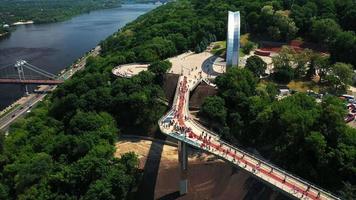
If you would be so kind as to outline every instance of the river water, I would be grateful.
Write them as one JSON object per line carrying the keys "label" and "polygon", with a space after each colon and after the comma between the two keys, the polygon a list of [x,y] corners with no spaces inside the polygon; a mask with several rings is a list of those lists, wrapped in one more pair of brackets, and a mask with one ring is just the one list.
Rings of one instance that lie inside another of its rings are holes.
{"label": "river water", "polygon": [[[0,68],[4,66],[13,65],[18,59],[23,59],[34,65],[52,73],[56,74],[71,64],[77,59],[81,57],[88,51],[96,46],[100,42],[128,23],[157,6],[150,4],[128,4],[118,8],[95,11],[77,16],[67,21],[57,23],[37,25],[26,25],[18,26],[14,32],[8,37],[0,40]],[[0,109],[2,109],[21,97],[25,93],[20,85],[7,85],[0,85]]]}

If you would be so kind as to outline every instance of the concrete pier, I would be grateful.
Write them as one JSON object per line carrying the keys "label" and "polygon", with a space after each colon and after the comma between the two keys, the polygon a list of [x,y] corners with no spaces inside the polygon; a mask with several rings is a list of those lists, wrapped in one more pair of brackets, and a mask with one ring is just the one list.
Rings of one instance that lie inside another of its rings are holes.
{"label": "concrete pier", "polygon": [[188,153],[187,149],[188,147],[186,143],[179,141],[178,144],[178,149],[179,153],[178,154],[179,158],[180,170],[180,174],[179,191],[181,196],[187,194],[188,192],[188,181],[187,177],[188,173]]}

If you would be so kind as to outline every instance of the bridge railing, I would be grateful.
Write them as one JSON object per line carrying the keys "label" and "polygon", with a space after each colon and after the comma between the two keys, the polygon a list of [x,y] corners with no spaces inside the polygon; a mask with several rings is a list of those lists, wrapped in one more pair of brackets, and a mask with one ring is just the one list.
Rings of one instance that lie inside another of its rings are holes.
{"label": "bridge railing", "polygon": [[177,99],[179,95],[178,96],[179,90],[179,85],[181,81],[181,80],[183,77],[184,76],[179,76],[178,81],[176,88],[175,94],[172,107],[174,107],[175,108],[177,103]]}
{"label": "bridge railing", "polygon": [[[219,138],[221,137],[217,134],[209,130],[203,126],[198,123],[194,122],[196,121],[192,119],[188,120],[190,121],[192,125],[199,129],[201,129],[217,138],[221,139]],[[192,89],[187,92],[186,97],[187,100],[185,101],[187,102],[185,106],[186,113],[187,113],[189,117],[189,103],[190,91],[194,90],[195,87],[197,87],[197,85],[203,81],[203,79],[199,79],[192,87]]]}
{"label": "bridge railing", "polygon": [[310,186],[310,188],[320,192],[325,195],[331,198],[336,199],[341,199],[337,197],[334,194],[319,187],[308,181],[307,181],[292,173],[282,169],[271,163],[271,161],[266,160],[266,159],[256,155],[249,153],[247,152],[249,151],[242,149],[244,148],[238,147],[238,148],[229,144],[229,143],[225,141],[220,139],[220,141],[223,145],[228,147],[237,152],[251,158],[256,161],[261,162],[261,164],[262,164],[274,170],[272,171],[276,171],[290,179],[293,179],[307,186]]}

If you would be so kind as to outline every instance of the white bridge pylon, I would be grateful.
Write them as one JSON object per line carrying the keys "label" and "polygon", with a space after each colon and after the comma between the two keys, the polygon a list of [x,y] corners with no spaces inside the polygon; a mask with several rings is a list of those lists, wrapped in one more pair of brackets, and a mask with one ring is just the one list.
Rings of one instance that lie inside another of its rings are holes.
{"label": "white bridge pylon", "polygon": [[212,154],[246,171],[275,188],[290,196],[298,199],[315,200],[341,199],[319,187],[314,185],[283,170],[266,161],[259,158],[239,148],[233,146],[221,140],[218,135],[208,130],[190,118],[188,105],[189,101],[189,93],[203,80],[189,80],[184,76],[180,76],[178,82],[174,100],[171,110],[158,121],[161,132],[173,138],[177,139],[180,143],[180,150],[179,154],[180,158],[181,170],[180,193],[182,195],[188,193],[187,169],[188,171],[187,163],[183,163],[187,160],[187,154],[186,149],[181,143],[184,143]]}

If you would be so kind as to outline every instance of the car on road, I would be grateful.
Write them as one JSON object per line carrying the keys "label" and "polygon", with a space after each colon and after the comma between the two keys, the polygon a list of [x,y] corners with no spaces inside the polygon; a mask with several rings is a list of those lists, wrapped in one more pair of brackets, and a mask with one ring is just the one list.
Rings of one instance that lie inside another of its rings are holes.
{"label": "car on road", "polygon": [[10,117],[13,118],[17,115],[15,114],[14,114]]}
{"label": "car on road", "polygon": [[353,114],[348,114],[344,119],[346,123],[348,123],[354,120],[355,119],[355,115]]}

